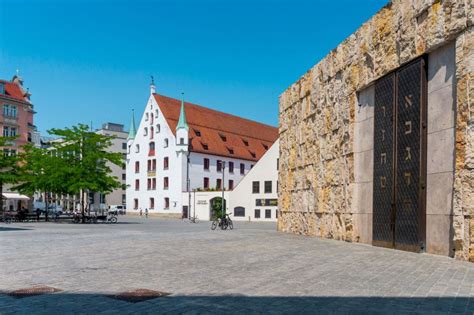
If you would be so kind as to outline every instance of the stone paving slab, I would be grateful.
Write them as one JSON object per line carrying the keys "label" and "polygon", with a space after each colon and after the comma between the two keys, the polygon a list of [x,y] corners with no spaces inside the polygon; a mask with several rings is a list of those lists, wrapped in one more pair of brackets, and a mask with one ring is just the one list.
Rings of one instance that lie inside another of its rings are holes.
{"label": "stone paving slab", "polygon": [[[194,224],[178,220],[162,220],[154,218],[120,217],[119,224],[16,223],[8,225],[0,224],[0,291],[9,291],[34,286],[47,286],[62,289],[60,293],[21,298],[0,294],[0,314],[131,313],[164,313],[177,314],[228,313],[262,314],[313,313],[430,313],[474,314],[474,264],[457,261],[447,257],[411,253],[368,246],[287,234],[276,232],[275,223],[236,223],[233,231],[211,231],[209,222]],[[140,288],[168,292],[173,295],[136,303],[112,299],[107,295]]]}

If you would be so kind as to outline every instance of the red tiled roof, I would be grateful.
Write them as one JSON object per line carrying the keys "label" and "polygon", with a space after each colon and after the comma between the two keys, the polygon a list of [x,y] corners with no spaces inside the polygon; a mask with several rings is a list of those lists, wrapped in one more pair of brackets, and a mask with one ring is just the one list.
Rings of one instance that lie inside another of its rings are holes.
{"label": "red tiled roof", "polygon": [[18,85],[12,82],[1,80],[0,79],[0,83],[3,83],[5,87],[5,94],[0,94],[0,96],[4,96],[18,100],[24,102],[26,101],[22,91]]}
{"label": "red tiled roof", "polygon": [[[278,139],[278,129],[274,127],[214,110],[197,105],[185,102],[185,109],[186,119],[189,126],[189,137],[191,141],[191,151],[202,153],[254,161],[258,161],[272,144]],[[176,99],[157,94],[154,94],[155,99],[174,134],[179,117],[181,101]],[[200,133],[200,136],[196,135],[196,131]],[[225,142],[221,137],[225,137]]]}

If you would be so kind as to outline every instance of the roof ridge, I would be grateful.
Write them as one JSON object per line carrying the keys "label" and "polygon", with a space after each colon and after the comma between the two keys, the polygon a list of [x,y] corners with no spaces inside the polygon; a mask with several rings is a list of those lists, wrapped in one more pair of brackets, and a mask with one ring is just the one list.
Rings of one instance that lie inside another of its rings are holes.
{"label": "roof ridge", "polygon": [[[207,126],[194,123],[190,123],[190,128],[193,128],[193,126],[204,127],[202,128],[212,129],[220,132],[224,132],[224,133],[237,135],[246,138],[253,139],[263,141],[271,142],[271,140],[264,139],[255,137],[256,136],[250,136],[246,135],[236,132],[231,132],[227,130],[224,130],[217,128]],[[178,122],[177,121],[179,120],[172,118],[168,118],[169,120]],[[275,127],[273,127],[276,129],[279,129]]]}
{"label": "roof ridge", "polygon": [[[207,111],[208,111],[220,114],[227,116],[235,117],[236,118],[260,125],[261,125],[278,129],[278,127],[277,127],[259,122],[251,119],[227,113],[224,112],[219,110],[213,109],[189,102],[184,102],[184,106],[189,105],[201,108]],[[156,93],[153,94],[159,96],[181,102],[177,99],[164,95]]]}

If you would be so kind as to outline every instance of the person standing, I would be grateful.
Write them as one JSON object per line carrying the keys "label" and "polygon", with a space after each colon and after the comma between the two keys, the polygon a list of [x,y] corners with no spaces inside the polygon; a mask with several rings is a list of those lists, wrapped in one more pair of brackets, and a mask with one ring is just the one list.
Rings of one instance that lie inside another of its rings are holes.
{"label": "person standing", "polygon": [[38,207],[36,210],[36,217],[38,223],[40,221],[40,217],[41,211]]}
{"label": "person standing", "polygon": [[140,208],[139,211],[139,215],[142,216],[142,208]]}
{"label": "person standing", "polygon": [[148,208],[146,208],[145,211],[145,217],[148,218]]}

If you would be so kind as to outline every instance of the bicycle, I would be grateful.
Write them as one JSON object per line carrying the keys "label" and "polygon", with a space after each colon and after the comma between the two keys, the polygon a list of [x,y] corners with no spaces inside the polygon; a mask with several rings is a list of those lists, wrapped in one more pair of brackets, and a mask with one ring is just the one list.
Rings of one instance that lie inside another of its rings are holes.
{"label": "bicycle", "polygon": [[191,223],[198,223],[199,221],[198,222],[198,217],[196,216],[194,217],[190,217],[189,220]]}
{"label": "bicycle", "polygon": [[222,230],[226,230],[228,228],[232,230],[233,228],[233,223],[229,216],[229,214],[227,214],[223,217],[225,218],[215,217],[211,225],[211,229],[214,230],[219,226]]}

